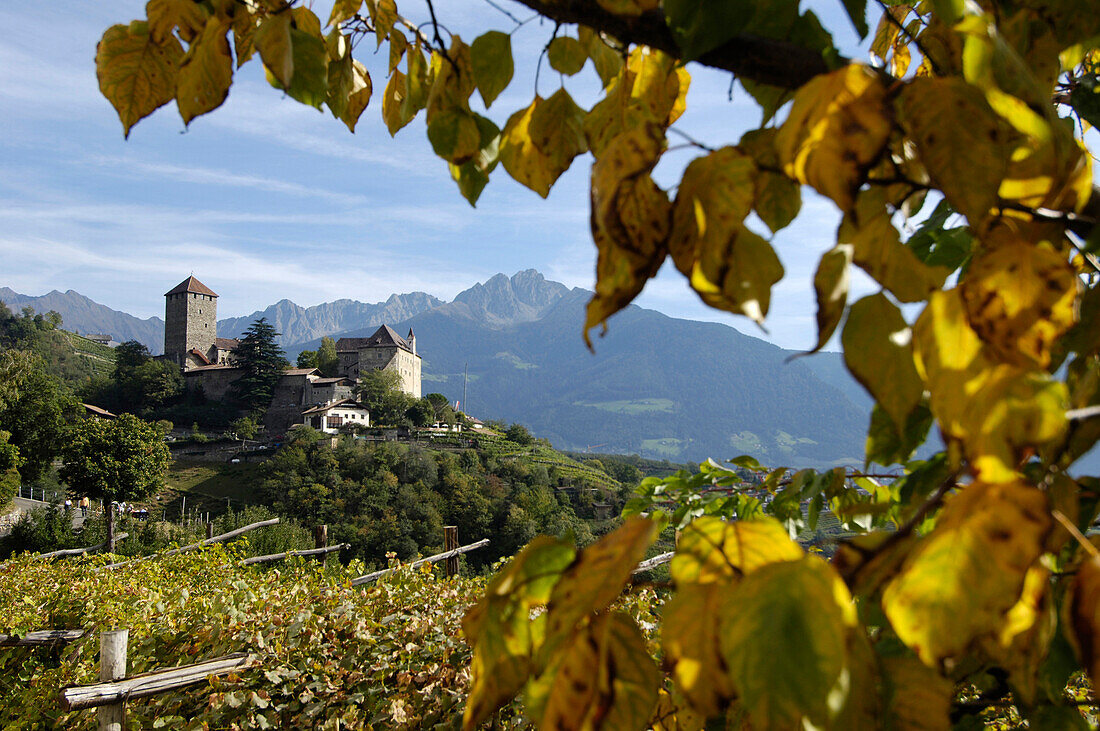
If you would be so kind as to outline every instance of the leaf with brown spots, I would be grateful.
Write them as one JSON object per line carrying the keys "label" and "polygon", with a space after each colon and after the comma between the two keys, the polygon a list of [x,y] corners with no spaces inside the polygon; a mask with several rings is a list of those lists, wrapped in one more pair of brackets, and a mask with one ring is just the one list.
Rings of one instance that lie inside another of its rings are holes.
{"label": "leaf with brown spots", "polygon": [[1019,600],[1027,573],[1043,552],[1043,544],[1052,524],[1045,495],[1034,486],[1019,481],[1000,484],[972,483],[948,500],[933,532],[924,538],[908,556],[900,572],[884,590],[882,605],[898,637],[927,664],[933,665],[945,659],[959,657],[980,637],[998,635],[1008,613]]}
{"label": "leaf with brown spots", "polygon": [[646,648],[645,640],[632,618],[621,611],[600,614],[562,646],[543,674],[529,684],[525,699],[528,712],[541,729],[643,729],[650,719],[657,700],[661,676]]}
{"label": "leaf with brown spots", "polygon": [[846,212],[852,209],[857,191],[864,180],[866,171],[883,151],[892,127],[892,113],[886,101],[886,89],[874,71],[864,66],[853,64],[834,72],[818,76],[797,91],[790,115],[779,131],[776,141],[779,158],[787,175],[831,198]]}

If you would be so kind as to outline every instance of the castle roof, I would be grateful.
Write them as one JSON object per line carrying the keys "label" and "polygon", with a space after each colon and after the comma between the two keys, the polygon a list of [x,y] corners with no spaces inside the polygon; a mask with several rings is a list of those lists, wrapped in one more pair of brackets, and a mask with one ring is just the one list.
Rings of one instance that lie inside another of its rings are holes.
{"label": "castle roof", "polygon": [[302,414],[304,416],[309,414],[325,412],[329,411],[335,408],[353,408],[368,412],[367,407],[354,400],[349,398],[313,407],[303,411]]}
{"label": "castle roof", "polygon": [[214,297],[218,297],[218,295],[198,280],[193,275],[189,277],[164,295],[166,296],[183,293],[196,293]]}
{"label": "castle roof", "polygon": [[337,351],[354,351],[365,348],[374,347],[399,347],[412,352],[412,346],[388,325],[383,325],[368,338],[340,338],[336,344]]}
{"label": "castle roof", "polygon": [[240,343],[239,339],[233,338],[223,338],[217,337],[215,340],[215,347],[220,350],[234,350],[238,347]]}

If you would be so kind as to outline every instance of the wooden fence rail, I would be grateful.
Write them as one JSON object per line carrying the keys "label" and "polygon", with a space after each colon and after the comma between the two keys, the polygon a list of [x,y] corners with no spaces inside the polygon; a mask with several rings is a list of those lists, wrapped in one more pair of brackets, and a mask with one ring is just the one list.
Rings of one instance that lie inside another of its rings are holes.
{"label": "wooden fence rail", "polygon": [[[82,548],[64,549],[38,555],[31,557],[31,560],[40,560],[59,557],[63,557],[79,555],[86,553],[102,550],[108,547],[108,540],[94,546]],[[116,542],[125,538],[129,535],[126,531],[115,535],[113,540]]]}
{"label": "wooden fence rail", "polygon": [[67,711],[116,704],[129,700],[141,698],[203,682],[211,675],[221,675],[247,668],[253,661],[247,653],[235,653],[192,665],[172,668],[160,669],[122,679],[85,686],[73,686],[62,689],[60,699],[62,708]]}
{"label": "wooden fence rail", "polygon": [[238,529],[185,546],[159,553],[106,565],[100,568],[113,569],[137,561],[168,557],[200,548],[207,545],[232,539],[249,531],[280,523],[279,517],[247,525]]}
{"label": "wooden fence rail", "polygon": [[[490,540],[486,538],[474,543],[421,559],[407,565],[409,567],[414,568],[423,564],[435,562],[454,557],[477,549],[489,544]],[[368,583],[394,571],[397,568],[389,568],[381,570],[353,579],[351,585],[356,586]]]}
{"label": "wooden fence rail", "polygon": [[22,636],[0,634],[0,647],[54,646],[68,643],[78,640],[86,634],[85,630],[79,629],[53,629],[49,630],[41,630],[29,632]]}
{"label": "wooden fence rail", "polygon": [[676,552],[668,552],[640,562],[637,567],[633,570],[632,575],[636,575],[644,572],[670,561]]}
{"label": "wooden fence rail", "polygon": [[342,543],[332,546],[312,549],[296,550],[283,553],[252,557],[242,560],[239,565],[243,566],[272,561],[281,560],[295,556],[320,556],[328,553],[350,548],[352,544]]}

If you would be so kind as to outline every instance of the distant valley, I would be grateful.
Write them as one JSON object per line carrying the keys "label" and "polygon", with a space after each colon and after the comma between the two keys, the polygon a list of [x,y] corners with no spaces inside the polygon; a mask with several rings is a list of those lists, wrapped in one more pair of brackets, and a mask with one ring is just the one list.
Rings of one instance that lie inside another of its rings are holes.
{"label": "distant valley", "polygon": [[[838,354],[828,353],[788,362],[789,352],[721,324],[676,319],[634,305],[612,319],[607,337],[597,339],[595,356],[587,351],[580,336],[584,307],[592,293],[550,281],[530,269],[510,277],[498,275],[463,292],[449,303],[422,292],[394,295],[374,305],[346,299],[305,308],[286,299],[250,316],[219,320],[218,336],[235,337],[261,315],[274,324],[291,359],[301,350],[316,348],[322,336],[367,336],[383,322],[403,333],[413,327],[424,363],[424,392],[439,391],[452,401],[466,399],[463,408],[480,418],[522,422],[559,448],[580,451],[630,453],[677,462],[751,454],[772,465],[818,466],[861,463],[870,399],[848,375]],[[0,299],[14,309],[57,310],[69,329],[110,334],[116,340],[137,339],[157,354],[163,346],[163,320],[141,320],[98,304],[73,291],[30,297],[0,287]]]}

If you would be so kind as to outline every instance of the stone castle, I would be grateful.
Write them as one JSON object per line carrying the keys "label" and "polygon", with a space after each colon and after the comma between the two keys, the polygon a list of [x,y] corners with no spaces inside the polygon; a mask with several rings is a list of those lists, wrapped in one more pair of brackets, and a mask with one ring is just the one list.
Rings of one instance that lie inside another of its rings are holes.
{"label": "stone castle", "polygon": [[[341,338],[335,343],[339,360],[339,375],[325,378],[316,368],[287,368],[278,382],[272,402],[265,415],[265,424],[269,430],[283,431],[293,424],[310,423],[326,430],[339,426],[353,407],[353,389],[361,373],[370,370],[390,369],[398,374],[401,390],[417,398],[421,397],[421,357],[417,354],[415,336],[412,329],[404,339],[384,323],[374,334],[366,338]],[[232,383],[242,375],[234,354],[240,340],[217,337],[217,294],[191,275],[165,294],[165,336],[163,357],[181,367],[187,390],[202,391],[208,399],[220,400],[226,396]],[[355,423],[370,423],[365,414],[357,414]]]}

